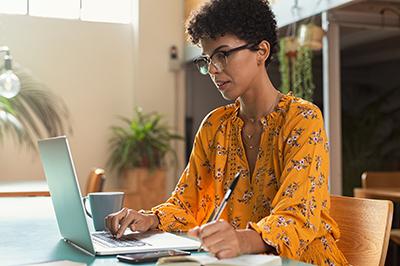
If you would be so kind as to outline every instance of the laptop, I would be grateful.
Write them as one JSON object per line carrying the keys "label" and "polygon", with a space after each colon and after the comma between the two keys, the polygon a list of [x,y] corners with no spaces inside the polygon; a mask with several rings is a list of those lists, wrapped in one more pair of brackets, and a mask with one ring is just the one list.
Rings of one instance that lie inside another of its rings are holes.
{"label": "laptop", "polygon": [[187,237],[159,231],[151,231],[143,233],[127,231],[121,239],[115,239],[110,233],[103,231],[91,232],[87,218],[84,210],[82,198],[70,149],[67,138],[63,136],[40,140],[38,142],[41,159],[50,192],[53,205],[60,233],[64,240],[83,251],[93,255],[110,255],[132,253],[156,251],[172,249],[195,250],[200,246],[200,242]]}

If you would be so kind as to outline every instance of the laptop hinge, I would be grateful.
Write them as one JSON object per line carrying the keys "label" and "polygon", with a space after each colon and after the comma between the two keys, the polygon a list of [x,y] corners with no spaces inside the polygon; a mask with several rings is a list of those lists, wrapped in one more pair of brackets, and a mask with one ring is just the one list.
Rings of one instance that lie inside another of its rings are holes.
{"label": "laptop hinge", "polygon": [[64,241],[70,244],[81,251],[89,255],[94,257],[96,255],[94,254],[93,254],[85,249],[76,244],[69,240],[64,238]]}

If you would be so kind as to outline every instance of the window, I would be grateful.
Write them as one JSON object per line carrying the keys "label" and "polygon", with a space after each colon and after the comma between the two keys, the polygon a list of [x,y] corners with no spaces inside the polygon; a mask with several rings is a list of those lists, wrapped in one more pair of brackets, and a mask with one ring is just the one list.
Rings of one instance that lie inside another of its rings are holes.
{"label": "window", "polygon": [[82,0],[82,4],[81,17],[82,20],[91,21],[113,22],[120,23],[130,23],[132,19],[131,20],[132,9],[131,0]]}
{"label": "window", "polygon": [[27,13],[27,0],[0,0],[0,13],[9,14],[17,14],[26,15]]}
{"label": "window", "polygon": [[79,19],[80,15],[80,1],[62,0],[29,0],[29,15],[36,16],[49,17],[60,18]]}
{"label": "window", "polygon": [[11,14],[17,14],[57,18],[79,19],[87,21],[107,22],[118,23],[132,23],[132,0],[0,0],[0,13]]}

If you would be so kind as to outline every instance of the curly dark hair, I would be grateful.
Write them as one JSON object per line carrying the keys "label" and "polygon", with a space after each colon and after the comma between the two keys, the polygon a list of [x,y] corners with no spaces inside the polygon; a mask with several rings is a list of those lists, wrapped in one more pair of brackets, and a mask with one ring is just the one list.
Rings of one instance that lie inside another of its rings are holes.
{"label": "curly dark hair", "polygon": [[245,41],[257,44],[264,40],[268,41],[270,45],[270,54],[265,63],[266,68],[269,64],[273,55],[276,53],[278,41],[276,21],[275,16],[272,12],[268,0],[212,0],[207,2],[197,10],[192,12],[186,23],[186,31],[188,34],[190,43],[198,46],[201,39],[209,38],[213,39],[226,34],[232,34]]}

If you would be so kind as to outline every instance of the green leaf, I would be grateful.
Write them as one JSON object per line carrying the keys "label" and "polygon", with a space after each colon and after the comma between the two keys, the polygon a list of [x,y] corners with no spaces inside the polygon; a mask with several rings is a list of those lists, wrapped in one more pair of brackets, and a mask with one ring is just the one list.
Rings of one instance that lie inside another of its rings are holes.
{"label": "green leaf", "polygon": [[176,155],[171,146],[171,140],[176,139],[182,140],[183,137],[174,133],[166,126],[161,123],[162,118],[160,114],[156,113],[144,113],[141,108],[136,108],[132,119],[121,117],[118,118],[127,125],[126,127],[116,126],[111,126],[111,136],[109,140],[109,145],[111,152],[107,163],[110,168],[117,170],[120,174],[125,168],[140,167],[147,167],[151,169],[155,169],[161,167],[164,163],[166,153],[171,152],[176,159]]}

